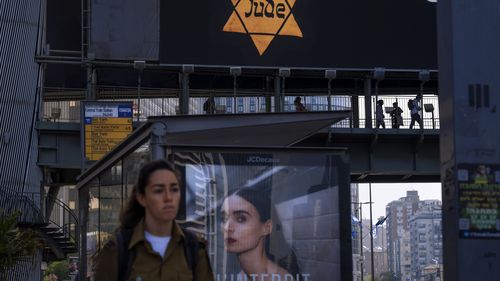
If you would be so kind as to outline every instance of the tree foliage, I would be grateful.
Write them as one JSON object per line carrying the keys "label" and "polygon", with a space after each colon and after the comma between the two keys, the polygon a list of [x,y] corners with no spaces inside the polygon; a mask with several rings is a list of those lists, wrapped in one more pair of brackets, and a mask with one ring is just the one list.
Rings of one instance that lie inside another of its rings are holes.
{"label": "tree foliage", "polygon": [[61,280],[70,279],[68,278],[69,272],[69,264],[67,260],[62,260],[64,261],[58,261],[52,262],[48,265],[47,269],[44,274],[44,280],[47,280],[52,281],[51,277],[56,276],[56,280]]}
{"label": "tree foliage", "polygon": [[41,245],[34,232],[30,229],[22,229],[17,227],[18,213],[8,214],[4,214],[2,210],[0,210],[0,280],[5,278],[4,274],[19,262],[30,259],[34,255]]}

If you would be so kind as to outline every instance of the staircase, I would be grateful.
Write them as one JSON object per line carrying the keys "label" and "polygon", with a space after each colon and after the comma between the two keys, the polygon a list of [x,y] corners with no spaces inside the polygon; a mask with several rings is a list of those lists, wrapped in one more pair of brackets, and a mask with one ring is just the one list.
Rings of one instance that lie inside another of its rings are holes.
{"label": "staircase", "polygon": [[15,213],[19,215],[17,224],[19,228],[29,228],[35,231],[44,243],[43,260],[47,262],[66,259],[69,254],[78,253],[78,221],[76,216],[72,210],[63,202],[56,198],[38,193],[21,193],[7,189],[0,189],[0,207],[4,215]]}

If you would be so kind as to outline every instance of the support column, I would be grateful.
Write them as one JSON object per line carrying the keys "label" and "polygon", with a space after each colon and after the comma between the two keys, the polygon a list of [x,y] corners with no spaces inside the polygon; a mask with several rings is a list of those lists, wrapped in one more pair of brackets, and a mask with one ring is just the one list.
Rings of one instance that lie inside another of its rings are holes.
{"label": "support column", "polygon": [[152,126],[151,134],[150,138],[150,142],[151,160],[157,160],[166,159],[166,139],[165,139],[167,132],[167,125],[162,122],[155,122]]}
{"label": "support column", "polygon": [[265,87],[266,91],[265,98],[265,112],[270,113],[268,112],[272,112],[272,105],[271,107],[272,102],[271,95],[271,91],[272,77],[268,76],[266,76],[265,79]]}
{"label": "support column", "polygon": [[182,92],[179,101],[179,114],[185,115],[189,114],[189,105],[190,91],[190,87],[189,83],[190,83],[189,75],[194,72],[194,66],[192,65],[183,65],[182,68]]}
{"label": "support column", "polygon": [[500,118],[500,82],[498,76],[500,66],[500,2],[493,0],[472,1],[466,0],[438,0],[438,46],[439,68],[439,98],[441,122],[440,131],[440,146],[443,207],[443,239],[444,279],[460,281],[473,280],[500,280],[500,192],[498,188],[500,184],[500,134],[497,123]]}
{"label": "support column", "polygon": [[282,77],[276,76],[274,78],[274,103],[275,107],[274,112],[282,112],[281,95],[281,78]]}
{"label": "support column", "polygon": [[78,237],[79,241],[78,245],[79,261],[79,280],[87,280],[87,227],[89,207],[89,192],[88,187],[81,188],[78,192],[78,205],[79,213],[78,211],[79,223],[78,225],[79,229],[79,233]]}
{"label": "support column", "polygon": [[372,128],[372,105],[371,96],[372,94],[371,79],[370,77],[366,77],[364,81],[364,86],[365,106],[365,128]]}
{"label": "support column", "polygon": [[87,88],[85,100],[88,101],[95,101],[97,97],[96,98],[96,93],[97,75],[96,70],[91,64],[87,64],[87,83],[86,88]]}
{"label": "support column", "polygon": [[359,108],[359,97],[358,80],[354,80],[355,83],[354,88],[354,93],[355,94],[351,95],[352,115],[352,127],[355,128],[359,128],[359,113],[360,115]]}

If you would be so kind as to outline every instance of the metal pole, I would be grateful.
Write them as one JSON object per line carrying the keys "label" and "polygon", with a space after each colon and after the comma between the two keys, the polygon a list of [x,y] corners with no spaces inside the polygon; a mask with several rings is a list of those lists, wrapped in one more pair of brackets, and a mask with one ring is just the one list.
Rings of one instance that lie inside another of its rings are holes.
{"label": "metal pole", "polygon": [[152,160],[166,159],[166,140],[165,138],[167,134],[167,125],[162,122],[155,122],[152,126],[150,141],[151,157]]}
{"label": "metal pole", "polygon": [[373,243],[373,230],[372,211],[372,200],[371,183],[369,183],[369,192],[370,210],[370,234],[371,252],[371,269],[372,281],[375,281],[375,273],[374,262]]}
{"label": "metal pole", "polygon": [[364,81],[364,86],[365,106],[365,128],[369,128],[370,130],[373,126],[372,125],[372,108],[371,97],[372,99],[371,92],[372,92],[371,85],[371,79],[370,77],[366,77]]}
{"label": "metal pole", "polygon": [[364,273],[364,263],[363,244],[363,237],[362,233],[363,225],[362,209],[362,205],[363,204],[359,203],[360,213],[360,251],[362,260],[360,264],[361,277],[361,281],[363,281]]}
{"label": "metal pole", "polygon": [[237,106],[236,99],[237,99],[236,96],[237,80],[236,75],[233,75],[233,113],[236,113],[237,112],[236,107]]}
{"label": "metal pole", "polygon": [[[285,83],[286,77],[283,77],[282,80],[282,89],[281,89],[282,91],[280,97],[280,112],[282,112],[284,111],[284,107],[285,101],[284,103],[285,97]],[[304,101],[305,103],[305,100]]]}
{"label": "metal pole", "polygon": [[331,111],[331,83],[332,79],[328,79],[328,111]]}
{"label": "metal pole", "polygon": [[89,194],[88,185],[77,192],[79,193],[78,200],[78,205],[79,213],[78,211],[79,222],[78,226],[80,235],[78,236],[79,242],[79,262],[79,280],[87,280],[87,222],[89,209]]}
{"label": "metal pole", "polygon": [[140,120],[141,98],[141,73],[139,70],[138,75],[138,103],[137,116],[137,120],[135,121],[139,122]]}
{"label": "metal pole", "polygon": [[275,104],[274,112],[281,112],[281,102],[280,98],[281,94],[281,88],[280,90],[281,83],[280,79],[282,79],[277,75],[273,78],[275,79],[274,82],[274,106]]}
{"label": "metal pole", "polygon": [[435,123],[434,110],[431,112],[432,119],[433,129],[435,129]]}
{"label": "metal pole", "polygon": [[182,75],[182,95],[180,101],[179,108],[180,114],[188,114],[189,108],[189,73],[183,72]]}

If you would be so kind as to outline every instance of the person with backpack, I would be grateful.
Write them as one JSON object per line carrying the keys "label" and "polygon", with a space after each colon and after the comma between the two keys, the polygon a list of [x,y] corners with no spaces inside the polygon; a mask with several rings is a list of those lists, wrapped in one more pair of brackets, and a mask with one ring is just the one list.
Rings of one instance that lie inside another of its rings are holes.
{"label": "person with backpack", "polygon": [[391,118],[392,128],[396,128],[398,129],[402,124],[403,126],[403,120],[402,116],[403,110],[398,106],[398,102],[394,102],[393,105],[393,109],[390,113]]}
{"label": "person with backpack", "polygon": [[415,99],[411,100],[409,100],[408,105],[409,108],[411,112],[411,120],[410,127],[408,128],[412,129],[415,123],[415,120],[419,125],[420,129],[423,129],[423,125],[422,120],[420,114],[421,109],[422,109],[420,105],[422,97],[421,95],[417,95]]}
{"label": "person with backpack", "polygon": [[95,265],[95,281],[104,281],[141,280],[146,281],[174,280],[213,281],[214,278],[208,257],[205,243],[199,240],[196,235],[180,227],[175,221],[181,200],[181,191],[179,181],[179,177],[172,164],[162,159],[145,164],[140,170],[137,183],[133,188],[130,198],[120,217],[120,226],[113,237],[107,242],[98,254]]}

